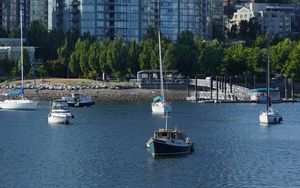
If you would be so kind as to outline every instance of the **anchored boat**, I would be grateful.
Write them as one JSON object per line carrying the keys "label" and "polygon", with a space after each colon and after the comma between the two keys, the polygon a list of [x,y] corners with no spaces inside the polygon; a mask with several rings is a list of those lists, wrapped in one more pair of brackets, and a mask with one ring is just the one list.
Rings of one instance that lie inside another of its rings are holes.
{"label": "anchored boat", "polygon": [[51,112],[49,113],[47,117],[48,119],[48,123],[51,124],[68,124],[70,123],[70,119],[74,117],[70,110],[67,109],[68,105],[65,100],[55,100],[57,101],[53,101]]}
{"label": "anchored boat", "polygon": [[77,93],[71,93],[73,94],[69,97],[62,97],[62,100],[66,100],[68,105],[72,107],[81,107],[94,105],[95,103],[91,97],[89,96],[84,95]]}
{"label": "anchored boat", "polygon": [[149,137],[151,138],[146,142],[146,146],[149,148],[151,153],[154,157],[163,156],[177,155],[188,154],[194,151],[194,145],[190,138],[185,135],[184,132],[176,129],[175,130],[169,129],[167,127],[167,113],[166,115],[166,122],[165,129],[159,129],[155,131],[153,137]]}

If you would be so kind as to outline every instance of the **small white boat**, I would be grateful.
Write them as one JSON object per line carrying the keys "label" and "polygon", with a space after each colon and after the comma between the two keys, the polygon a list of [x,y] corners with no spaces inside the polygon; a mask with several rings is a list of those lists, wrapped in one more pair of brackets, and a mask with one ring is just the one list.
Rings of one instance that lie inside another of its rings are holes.
{"label": "small white boat", "polygon": [[268,38],[267,57],[267,64],[266,79],[267,81],[266,86],[266,109],[262,112],[260,113],[259,118],[261,124],[274,124],[281,123],[283,120],[282,116],[276,111],[271,108],[271,105],[272,101],[270,95],[270,56],[270,52],[269,36],[268,34]]}
{"label": "small white boat", "polygon": [[57,100],[53,102],[52,109],[47,118],[48,118],[48,123],[51,124],[66,124],[70,123],[70,119],[74,117],[70,110],[67,109],[67,105],[66,101],[61,100]]}
{"label": "small white boat", "polygon": [[282,122],[283,120],[282,116],[276,111],[271,108],[268,108],[268,110],[266,110],[260,113],[259,120],[260,118],[260,123],[265,124],[277,124]]}

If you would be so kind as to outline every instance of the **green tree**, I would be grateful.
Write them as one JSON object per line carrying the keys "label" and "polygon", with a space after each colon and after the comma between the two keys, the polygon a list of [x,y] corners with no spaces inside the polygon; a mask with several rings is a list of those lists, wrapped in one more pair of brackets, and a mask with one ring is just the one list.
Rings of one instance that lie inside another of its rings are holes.
{"label": "green tree", "polygon": [[[45,47],[47,42],[48,32],[46,27],[41,20],[35,20],[37,21],[33,21],[28,29],[28,42],[30,46],[43,47]],[[48,49],[44,49],[45,51]]]}
{"label": "green tree", "polygon": [[284,64],[287,59],[293,48],[293,45],[291,40],[287,38],[283,41],[278,43],[278,44],[271,47],[270,52],[270,60],[272,67],[272,71],[276,72],[277,73],[282,73],[283,68],[282,70]]}
{"label": "green tree", "polygon": [[163,62],[165,69],[169,70],[174,69],[175,69],[176,65],[175,51],[176,49],[175,45],[171,43],[167,43],[164,45],[164,49]]}
{"label": "green tree", "polygon": [[48,71],[47,70],[46,66],[44,65],[40,65],[37,69],[38,75],[42,78],[46,76]]}
{"label": "green tree", "polygon": [[299,40],[296,46],[295,46],[289,55],[287,60],[283,67],[283,72],[286,77],[290,78],[299,79],[300,77],[300,42]]}
{"label": "green tree", "polygon": [[136,73],[140,70],[139,63],[139,59],[140,49],[138,43],[134,40],[133,40],[130,45],[129,52],[128,52],[129,54],[128,71],[130,74],[136,75]]}
{"label": "green tree", "polygon": [[[51,30],[47,35],[47,39],[46,43],[42,44],[43,45],[44,57],[46,60],[51,59],[51,60],[56,59],[58,59],[58,51],[59,47],[60,47],[64,44],[64,40],[65,38],[64,34],[62,30]],[[67,70],[67,64],[64,63],[64,62],[60,62],[63,64],[61,65],[65,65],[64,69]],[[64,72],[66,72],[65,70]]]}
{"label": "green tree", "polygon": [[216,39],[212,41],[203,47],[203,53],[199,58],[198,63],[199,65],[198,66],[200,69],[201,73],[208,75],[215,75],[220,74],[221,68],[222,60],[224,56],[224,50],[221,44],[218,40],[217,41]]}
{"label": "green tree", "polygon": [[264,73],[264,72],[266,64],[266,56],[265,52],[267,51],[261,49],[258,47],[248,47],[250,48],[245,48],[245,53],[244,55],[246,58],[247,71],[249,71],[254,75],[260,76],[265,74]]}
{"label": "green tree", "polygon": [[128,58],[128,46],[125,42],[121,37],[117,37],[109,46],[107,53],[107,60],[115,77],[119,79],[117,80],[122,80],[126,74]]}
{"label": "green tree", "polygon": [[[141,43],[141,51],[139,55],[139,57],[140,69],[143,70],[151,69],[151,54],[155,47],[154,40],[152,39],[143,39]],[[158,53],[157,51],[157,55],[158,57]],[[155,53],[154,51],[153,53]]]}
{"label": "green tree", "polygon": [[185,31],[187,32],[182,32],[178,37],[176,46],[175,55],[177,61],[176,66],[177,69],[185,75],[190,75],[188,74],[194,75],[196,72],[195,68],[196,66],[197,56],[196,47],[195,45],[193,33],[189,31]]}
{"label": "green tree", "polygon": [[70,61],[71,55],[75,48],[75,45],[79,37],[79,33],[75,32],[69,32],[64,35],[64,41],[61,46],[57,49],[58,59],[65,67],[68,67],[68,71],[67,69],[68,73],[70,69],[69,64],[70,66]]}
{"label": "green tree", "polygon": [[257,18],[251,18],[248,23],[248,32],[247,36],[251,38],[251,40],[255,40],[258,34],[259,34],[260,27],[259,20],[258,22]]}
{"label": "green tree", "polygon": [[79,76],[82,75],[81,67],[80,66],[80,52],[81,48],[80,43],[81,45],[81,41],[79,38],[77,42],[76,42],[74,51],[72,52],[70,57],[69,68],[71,72],[72,73]]}
{"label": "green tree", "polygon": [[111,74],[111,69],[109,64],[107,60],[108,58],[107,59],[107,54],[110,43],[109,39],[105,39],[101,45],[99,61],[98,61],[102,72],[104,76],[104,80],[106,76],[110,74]]}
{"label": "green tree", "polygon": [[30,69],[31,71],[31,66],[30,57],[28,52],[26,48],[23,48],[23,63],[24,77],[25,75],[30,76],[31,74]]}
{"label": "green tree", "polygon": [[88,59],[89,58],[88,55],[89,45],[90,45],[88,41],[86,40],[79,40],[78,49],[77,48],[79,55],[79,60],[80,68],[85,78],[86,76],[87,78],[89,71],[90,73],[91,67],[89,66]]}
{"label": "green tree", "polygon": [[244,20],[241,20],[239,24],[239,36],[243,39],[245,40],[249,35],[249,26],[248,21]]}
{"label": "green tree", "polygon": [[14,28],[10,30],[8,36],[10,38],[20,38],[21,37],[21,33],[20,28]]}
{"label": "green tree", "polygon": [[46,62],[47,72],[48,72],[50,76],[57,77],[64,77],[65,75],[65,71],[64,73],[65,68],[63,64],[58,60],[47,60]]}
{"label": "green tree", "polygon": [[88,55],[89,53],[88,61],[90,68],[93,73],[93,74],[91,75],[96,74],[96,78],[101,72],[101,68],[99,62],[100,57],[101,53],[100,51],[101,49],[101,45],[99,41],[97,40],[94,42],[93,42],[89,48]]}
{"label": "green tree", "polygon": [[237,37],[238,35],[238,26],[235,24],[233,24],[227,34],[227,35],[229,39],[233,39]]}
{"label": "green tree", "polygon": [[236,44],[234,45],[229,47],[225,49],[225,55],[223,59],[222,73],[224,74],[231,75],[239,75],[242,73],[247,71],[247,66],[246,62],[247,60],[247,56],[245,55],[246,51],[246,48],[241,44]]}

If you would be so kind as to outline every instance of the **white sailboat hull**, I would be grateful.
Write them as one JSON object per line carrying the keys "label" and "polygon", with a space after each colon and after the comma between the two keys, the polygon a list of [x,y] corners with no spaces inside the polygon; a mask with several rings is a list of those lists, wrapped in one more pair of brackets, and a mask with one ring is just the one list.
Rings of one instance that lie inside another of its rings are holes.
{"label": "white sailboat hull", "polygon": [[18,100],[5,100],[2,102],[0,102],[0,108],[8,110],[35,110],[37,108],[38,102],[39,101],[35,101],[26,99],[22,99]]}
{"label": "white sailboat hull", "polygon": [[171,106],[168,103],[164,102],[153,102],[152,105],[152,112],[158,114],[162,114],[171,112],[172,110]]}
{"label": "white sailboat hull", "polygon": [[261,113],[259,117],[260,121],[260,123],[265,124],[278,124],[282,122],[282,117],[279,113],[272,110],[270,111],[265,111]]}

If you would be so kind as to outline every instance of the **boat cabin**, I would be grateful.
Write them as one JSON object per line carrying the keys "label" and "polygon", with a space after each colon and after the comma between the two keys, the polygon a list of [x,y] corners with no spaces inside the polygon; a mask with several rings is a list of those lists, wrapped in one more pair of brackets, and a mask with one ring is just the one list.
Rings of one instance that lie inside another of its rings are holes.
{"label": "boat cabin", "polygon": [[54,102],[53,100],[52,109],[64,109],[68,107],[67,101],[63,100],[55,100]]}
{"label": "boat cabin", "polygon": [[159,130],[154,132],[154,139],[158,139],[167,140],[172,139],[176,140],[185,139],[185,136],[183,132],[181,131],[179,131],[175,129],[176,130],[171,130],[159,129]]}

